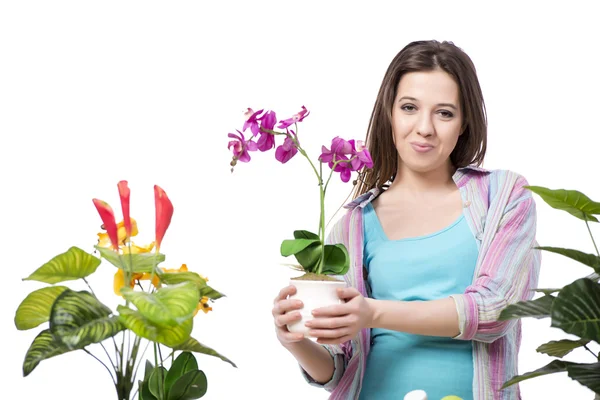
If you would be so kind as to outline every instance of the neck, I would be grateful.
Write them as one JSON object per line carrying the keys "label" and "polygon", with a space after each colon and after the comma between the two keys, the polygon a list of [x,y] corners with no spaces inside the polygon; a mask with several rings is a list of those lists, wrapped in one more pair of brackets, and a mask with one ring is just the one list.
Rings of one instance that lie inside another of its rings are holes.
{"label": "neck", "polygon": [[450,162],[433,170],[421,172],[411,170],[401,163],[399,164],[396,176],[388,190],[415,193],[433,193],[455,189],[455,184],[452,177],[455,171],[455,169]]}

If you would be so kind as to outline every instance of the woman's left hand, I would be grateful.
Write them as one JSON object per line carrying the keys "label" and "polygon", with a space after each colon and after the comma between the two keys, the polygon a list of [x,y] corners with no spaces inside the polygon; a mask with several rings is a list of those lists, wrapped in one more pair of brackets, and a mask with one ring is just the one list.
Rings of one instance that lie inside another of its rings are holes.
{"label": "woman's left hand", "polygon": [[309,335],[318,338],[317,342],[321,344],[340,344],[353,339],[360,330],[371,326],[374,314],[371,299],[366,299],[354,288],[337,289],[339,298],[346,301],[345,303],[320,308],[313,310],[313,314],[314,318],[305,324],[310,330]]}

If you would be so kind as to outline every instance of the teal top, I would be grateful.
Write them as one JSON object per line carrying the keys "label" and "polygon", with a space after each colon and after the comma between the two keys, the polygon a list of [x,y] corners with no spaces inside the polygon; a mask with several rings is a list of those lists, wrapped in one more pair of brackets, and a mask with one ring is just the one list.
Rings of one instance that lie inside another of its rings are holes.
{"label": "teal top", "polygon": [[[383,300],[422,301],[447,298],[453,294],[461,294],[471,284],[478,256],[477,243],[463,215],[449,226],[433,234],[398,240],[388,240],[373,207],[370,202],[364,209],[364,263],[368,273],[368,283],[371,289],[371,297]],[[383,329],[371,329],[371,349],[368,356],[360,400],[402,399],[409,391],[420,389],[427,392],[429,400],[438,400],[448,395],[455,395],[465,400],[472,400],[473,367],[472,342],[448,338],[417,335]]]}

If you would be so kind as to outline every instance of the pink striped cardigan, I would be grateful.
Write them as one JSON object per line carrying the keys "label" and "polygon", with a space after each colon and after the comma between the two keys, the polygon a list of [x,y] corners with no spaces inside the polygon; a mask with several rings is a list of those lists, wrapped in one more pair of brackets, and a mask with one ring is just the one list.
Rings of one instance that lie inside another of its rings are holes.
{"label": "pink striped cardigan", "polygon": [[[517,373],[517,359],[521,336],[521,324],[519,320],[497,322],[500,311],[509,304],[532,298],[537,284],[541,259],[540,250],[535,250],[536,214],[535,204],[531,192],[523,187],[528,183],[522,176],[507,170],[490,171],[471,166],[457,170],[453,177],[463,200],[463,212],[479,246],[479,254],[472,284],[464,293],[451,296],[455,301],[459,318],[460,333],[455,339],[473,341],[474,374],[473,387],[474,400],[520,400],[518,384],[501,391],[500,386]],[[363,329],[354,339],[339,346],[324,346],[334,356],[335,370],[332,379],[324,385],[316,384],[303,370],[303,375],[312,385],[323,387],[331,393],[330,399],[339,400],[358,399],[370,346],[370,329]],[[350,252],[350,271],[343,277],[349,285],[358,289],[364,297],[368,295],[363,274],[363,208],[379,194],[379,189],[373,189],[346,205],[347,213],[335,224],[327,239],[327,243],[343,243]]]}

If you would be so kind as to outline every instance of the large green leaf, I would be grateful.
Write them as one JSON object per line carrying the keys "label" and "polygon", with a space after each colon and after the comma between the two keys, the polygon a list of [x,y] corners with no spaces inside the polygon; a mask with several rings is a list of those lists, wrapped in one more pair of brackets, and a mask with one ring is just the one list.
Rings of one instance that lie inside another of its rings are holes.
{"label": "large green leaf", "polygon": [[307,247],[303,250],[299,252],[294,255],[299,264],[303,267],[304,271],[309,272],[315,272],[317,268],[320,263],[321,257],[323,250],[323,246],[320,242],[316,242],[311,245]]}
{"label": "large green leaf", "polygon": [[50,330],[55,337],[60,340],[70,349],[79,349],[93,343],[98,343],[117,334],[125,328],[116,317],[108,317],[113,312],[87,291],[76,292],[68,289],[58,296],[52,307],[50,317]]}
{"label": "large green leaf", "polygon": [[322,268],[321,273],[329,275],[344,275],[348,271],[350,263],[349,255],[347,250],[343,244],[336,244],[334,245],[325,245],[325,249],[324,264]]}
{"label": "large green leaf", "polygon": [[187,271],[185,272],[163,273],[162,272],[159,276],[161,282],[168,285],[173,285],[182,283],[187,282],[192,282],[200,289],[206,287],[206,279],[202,278],[198,273]]}
{"label": "large green leaf", "polygon": [[541,376],[559,372],[563,372],[567,370],[567,364],[569,363],[559,360],[554,360],[545,366],[534,371],[526,373],[522,375],[518,375],[514,377],[505,383],[504,384],[501,389],[503,389],[525,380]]}
{"label": "large green leaf", "polygon": [[564,339],[564,340],[555,341],[551,341],[538,347],[536,350],[537,352],[546,354],[555,357],[561,358],[565,356],[575,349],[586,345],[590,342],[587,340],[576,340],[576,341]]}
{"label": "large green leaf", "polygon": [[46,287],[35,291],[31,293],[22,301],[17,310],[14,319],[17,329],[22,330],[27,330],[36,327],[49,320],[51,308],[56,298],[68,288],[64,286],[54,286],[50,287]]}
{"label": "large green leaf", "polygon": [[551,247],[536,247],[538,249],[555,253],[560,254],[593,268],[595,271],[600,272],[600,258],[596,255],[582,252],[577,250],[561,248]]}
{"label": "large green leaf", "polygon": [[551,313],[551,309],[552,305],[555,300],[554,296],[546,295],[534,300],[519,302],[508,306],[502,310],[498,320],[501,321],[526,317],[542,318],[549,317]]}
{"label": "large green leaf", "polygon": [[600,394],[600,363],[588,364],[579,364],[571,363],[567,365],[568,376],[595,392],[596,394]]}
{"label": "large green leaf", "polygon": [[54,337],[48,328],[38,334],[33,341],[26,354],[23,366],[23,376],[26,377],[34,370],[41,361],[71,351],[68,347]]}
{"label": "large green leaf", "polygon": [[150,392],[149,383],[149,378],[148,380],[142,381],[138,381],[139,389],[139,400],[159,400]]}
{"label": "large green leaf", "polygon": [[168,396],[168,400],[188,400],[201,398],[207,391],[207,380],[203,371],[198,370],[194,370],[186,373],[177,380],[173,385]]}
{"label": "large green leaf", "polygon": [[182,352],[175,360],[167,374],[165,381],[165,393],[169,393],[171,388],[176,381],[182,376],[186,373],[198,369],[198,365],[196,359],[192,353],[188,352]]}
{"label": "large green leaf", "polygon": [[164,399],[165,387],[165,380],[167,373],[166,368],[159,366],[152,371],[148,383],[151,394],[160,399]]}
{"label": "large green leaf", "polygon": [[186,341],[176,346],[172,347],[174,350],[189,351],[208,355],[213,356],[219,358],[224,361],[230,363],[234,367],[238,368],[233,362],[224,356],[220,354],[214,350],[202,344],[195,339],[190,336]]}
{"label": "large green leaf", "polygon": [[199,293],[202,298],[204,296],[210,298],[208,299],[216,300],[220,298],[225,297],[225,295],[217,291],[211,287],[209,286],[205,286],[205,287],[200,289]]}
{"label": "large green leaf", "polygon": [[285,257],[296,254],[302,251],[308,247],[315,244],[320,243],[320,239],[294,239],[292,240],[284,240],[281,245],[281,255]]}
{"label": "large green leaf", "polygon": [[172,327],[155,325],[147,319],[140,313],[132,310],[127,307],[119,305],[117,309],[119,313],[119,319],[124,326],[132,331],[137,335],[146,339],[164,344],[167,346],[172,347],[182,344],[188,339],[193,327],[193,321],[191,318],[178,325]]}
{"label": "large green leaf", "polygon": [[102,257],[118,268],[126,271],[135,272],[144,272],[151,273],[154,267],[165,261],[165,255],[160,253],[119,254],[111,249],[98,246],[94,246],[100,253]]}
{"label": "large green leaf", "polygon": [[600,214],[600,203],[594,202],[582,193],[578,191],[561,189],[555,190],[537,186],[524,186],[533,192],[539,195],[547,204],[556,209],[563,210],[580,219],[598,222],[598,221],[593,215]]}
{"label": "large green leaf", "polygon": [[60,282],[84,278],[94,273],[102,261],[98,258],[76,247],[71,247],[67,252],[58,255],[32,273],[29,277],[22,280],[33,280],[53,284]]}
{"label": "large green leaf", "polygon": [[552,320],[552,327],[559,328],[568,333],[578,336],[583,339],[588,339],[596,341],[600,341],[600,284],[585,278],[582,278],[563,288],[554,301],[551,314]]}
{"label": "large green leaf", "polygon": [[188,319],[192,318],[200,299],[199,292],[195,284],[191,282],[186,282],[181,284],[164,287],[153,293],[139,292],[126,287],[121,290],[124,298],[132,302],[137,308],[141,315],[153,323],[162,326],[174,326],[183,322]]}

